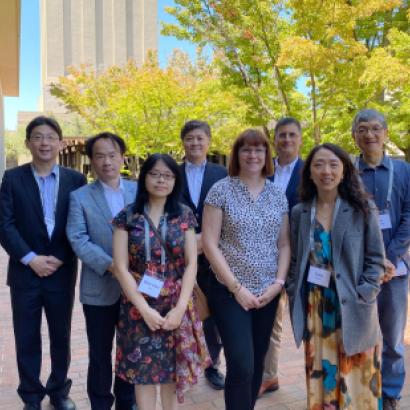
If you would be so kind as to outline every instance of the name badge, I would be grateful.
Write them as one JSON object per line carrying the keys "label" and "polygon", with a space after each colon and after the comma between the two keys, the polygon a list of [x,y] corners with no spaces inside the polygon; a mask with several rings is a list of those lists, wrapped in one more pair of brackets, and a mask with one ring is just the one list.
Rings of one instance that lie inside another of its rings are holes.
{"label": "name badge", "polygon": [[385,211],[379,214],[379,222],[381,230],[390,229],[392,228],[391,220],[390,218],[390,214],[386,211]]}
{"label": "name badge", "polygon": [[145,273],[138,287],[138,290],[142,293],[154,298],[158,298],[159,295],[164,285],[164,281],[161,280],[152,276],[150,276],[146,274]]}
{"label": "name badge", "polygon": [[331,271],[312,265],[311,265],[309,269],[307,281],[313,284],[314,284],[327,288],[328,288],[330,282],[331,272]]}
{"label": "name badge", "polygon": [[407,269],[406,265],[405,264],[402,260],[398,262],[394,277],[395,276],[403,276],[407,275],[408,270]]}

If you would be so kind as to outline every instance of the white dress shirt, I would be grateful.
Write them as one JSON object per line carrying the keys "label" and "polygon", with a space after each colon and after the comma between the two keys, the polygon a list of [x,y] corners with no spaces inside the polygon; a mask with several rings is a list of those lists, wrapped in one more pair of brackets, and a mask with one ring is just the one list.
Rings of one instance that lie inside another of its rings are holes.
{"label": "white dress shirt", "polygon": [[186,160],[185,163],[185,171],[187,179],[188,187],[191,199],[195,206],[198,207],[200,196],[203,180],[206,164],[207,161],[205,159],[200,165],[196,165]]}
{"label": "white dress shirt", "polygon": [[120,182],[118,188],[113,188],[106,184],[100,180],[102,186],[104,190],[104,195],[113,217],[117,215],[123,208],[124,210],[125,205],[124,186],[123,181],[120,177]]}
{"label": "white dress shirt", "polygon": [[280,188],[284,191],[286,191],[288,185],[292,175],[295,166],[299,158],[297,157],[295,160],[290,163],[283,166],[280,165],[277,158],[274,159],[275,168],[274,173],[274,184]]}

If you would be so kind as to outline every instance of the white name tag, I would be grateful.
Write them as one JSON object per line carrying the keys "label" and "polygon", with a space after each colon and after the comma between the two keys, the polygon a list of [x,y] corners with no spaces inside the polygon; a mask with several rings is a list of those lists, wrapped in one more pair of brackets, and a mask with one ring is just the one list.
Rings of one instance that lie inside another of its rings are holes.
{"label": "white name tag", "polygon": [[397,266],[394,277],[395,276],[403,276],[407,275],[408,271],[408,270],[404,262],[404,261],[401,260],[397,265]]}
{"label": "white name tag", "polygon": [[164,285],[164,281],[161,280],[157,278],[144,274],[144,275],[138,287],[138,290],[142,293],[154,298],[158,298],[160,292]]}
{"label": "white name tag", "polygon": [[327,288],[329,285],[331,275],[331,271],[312,265],[311,265],[309,269],[307,281],[311,283]]}
{"label": "white name tag", "polygon": [[379,214],[379,222],[381,230],[389,229],[392,228],[391,219],[390,220],[390,215],[388,212],[384,212]]}

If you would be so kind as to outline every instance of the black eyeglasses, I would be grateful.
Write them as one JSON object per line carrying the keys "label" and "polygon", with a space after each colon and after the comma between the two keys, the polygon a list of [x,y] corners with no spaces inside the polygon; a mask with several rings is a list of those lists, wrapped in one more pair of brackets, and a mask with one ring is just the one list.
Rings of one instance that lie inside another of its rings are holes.
{"label": "black eyeglasses", "polygon": [[151,171],[147,173],[153,178],[156,179],[160,179],[161,177],[166,181],[170,181],[174,179],[175,179],[175,175],[173,173],[169,173],[167,172],[163,173],[156,171]]}

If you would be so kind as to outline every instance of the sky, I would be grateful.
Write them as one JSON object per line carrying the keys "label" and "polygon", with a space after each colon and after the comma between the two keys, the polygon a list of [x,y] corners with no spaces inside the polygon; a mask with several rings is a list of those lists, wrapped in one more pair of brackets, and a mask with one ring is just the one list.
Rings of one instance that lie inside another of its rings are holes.
{"label": "sky", "polygon": [[[13,131],[16,127],[18,111],[37,111],[40,95],[40,33],[39,10],[39,0],[21,0],[21,32],[20,55],[20,82],[19,97],[4,97],[5,119],[5,128]],[[173,49],[178,48],[183,50],[193,57],[195,54],[195,45],[185,41],[180,41],[172,37],[159,36],[159,49],[158,51],[160,64],[164,66]],[[174,5],[173,0],[158,0],[158,21],[173,22],[173,17],[167,14],[163,8]],[[160,30],[160,23],[157,29]]]}

